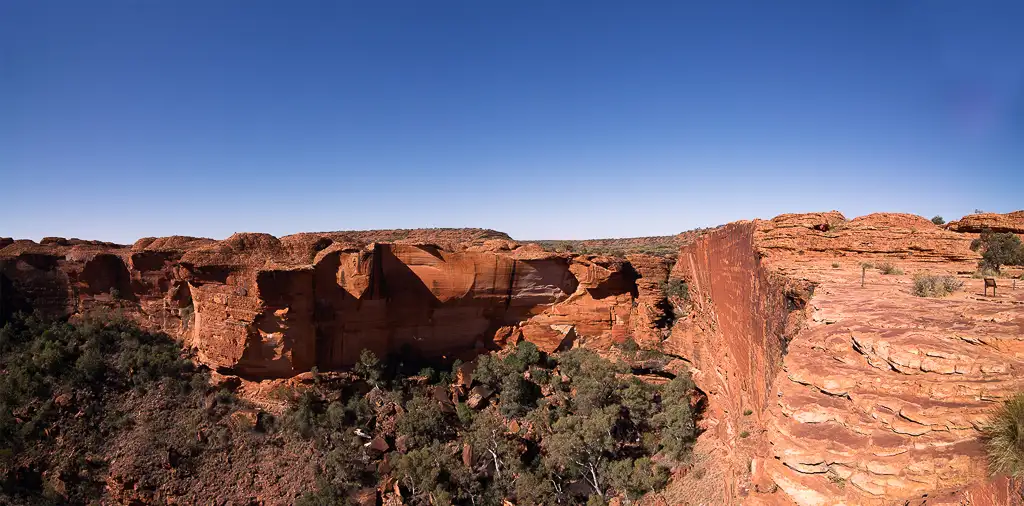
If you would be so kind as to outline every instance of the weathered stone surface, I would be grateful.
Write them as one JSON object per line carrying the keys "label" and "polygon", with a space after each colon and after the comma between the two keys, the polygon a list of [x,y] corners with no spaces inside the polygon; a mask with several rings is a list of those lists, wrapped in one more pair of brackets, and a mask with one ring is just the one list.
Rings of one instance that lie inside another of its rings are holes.
{"label": "weathered stone surface", "polygon": [[[780,216],[773,220],[736,223],[722,228],[682,249],[671,277],[688,280],[691,297],[688,317],[676,323],[666,346],[692,363],[696,384],[708,393],[709,405],[702,440],[713,439],[728,453],[721,461],[735,463],[721,472],[725,494],[752,504],[1007,504],[1010,484],[989,480],[978,430],[999,400],[1024,388],[1024,349],[1020,339],[1024,329],[1024,292],[1008,291],[993,299],[981,297],[982,281],[962,276],[966,289],[944,299],[924,299],[911,295],[912,276],[919,272],[950,274],[973,270],[977,257],[968,247],[973,236],[937,228],[922,217],[879,213],[848,221],[836,212]],[[860,262],[891,261],[906,274],[886,276],[869,269],[862,289]],[[741,429],[751,437],[736,438]]]}
{"label": "weathered stone surface", "polygon": [[467,401],[467,406],[472,409],[477,409],[481,407],[484,401],[486,401],[494,392],[488,387],[483,385],[479,385],[470,389]]}
{"label": "weathered stone surface", "polygon": [[972,233],[979,233],[987,229],[996,232],[1010,232],[1018,234],[1024,234],[1024,210],[1005,214],[989,213],[982,213],[965,216],[959,220],[948,223],[945,227],[949,230],[957,232]]}
{"label": "weathered stone surface", "polygon": [[837,259],[851,256],[869,258],[891,257],[936,262],[959,262],[976,261],[980,255],[970,250],[970,237],[939,228],[928,220],[916,215],[893,213],[876,213],[848,220],[840,213],[834,211],[827,213],[793,214],[781,215],[771,220],[756,220],[758,250],[771,259],[798,262],[824,256]]}

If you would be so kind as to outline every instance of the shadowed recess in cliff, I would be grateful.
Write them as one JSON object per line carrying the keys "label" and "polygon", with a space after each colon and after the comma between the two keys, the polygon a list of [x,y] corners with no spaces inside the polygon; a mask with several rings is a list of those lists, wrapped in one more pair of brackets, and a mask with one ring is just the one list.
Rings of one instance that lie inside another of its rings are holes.
{"label": "shadowed recess in cliff", "polygon": [[124,262],[117,256],[109,254],[100,254],[87,261],[78,277],[81,293],[90,295],[109,294],[115,298],[134,301],[136,297],[132,290],[130,273]]}

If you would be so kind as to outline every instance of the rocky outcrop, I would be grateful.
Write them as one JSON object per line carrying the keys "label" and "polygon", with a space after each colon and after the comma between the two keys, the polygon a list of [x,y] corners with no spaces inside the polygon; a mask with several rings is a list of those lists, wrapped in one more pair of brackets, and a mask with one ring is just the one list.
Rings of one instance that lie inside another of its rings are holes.
{"label": "rocky outcrop", "polygon": [[774,456],[765,463],[775,482],[801,504],[832,504],[840,497],[854,504],[890,504],[895,499],[923,499],[944,491],[956,491],[985,478],[985,463],[978,432],[997,401],[1024,388],[1024,347],[1019,340],[1024,313],[1024,295],[1011,293],[1002,300],[984,299],[973,294],[982,290],[981,280],[968,280],[965,291],[945,299],[924,299],[911,295],[909,276],[879,276],[861,288],[857,270],[824,275],[813,300],[813,317],[809,328],[794,340],[774,386],[777,396],[769,411],[768,435]]}
{"label": "rocky outcrop", "polygon": [[[924,299],[911,295],[912,276],[919,272],[954,274],[978,258],[969,248],[971,236],[940,229],[919,216],[880,213],[852,220],[835,212],[780,216],[772,220],[735,223],[714,232],[682,249],[671,277],[688,280],[690,297],[687,317],[676,323],[666,345],[692,363],[694,381],[709,395],[704,438],[723,450],[721,475],[726,497],[753,504],[956,504],[983,496],[1006,497],[1006,481],[989,482],[979,429],[998,401],[1024,388],[1024,350],[1020,342],[1024,312],[1024,293],[1008,290],[998,298],[982,297],[981,281],[964,277],[966,290],[943,299]],[[891,261],[907,274],[883,276],[876,270],[862,271],[862,261]]]}
{"label": "rocky outcrop", "polygon": [[[639,328],[658,332],[663,298],[656,289],[669,274],[663,258],[644,255],[631,256],[646,271],[641,276],[628,260],[594,255],[556,254],[531,245],[521,245],[494,231],[442,229],[432,236],[428,231],[339,232],[274,237],[266,234],[238,233],[222,241],[185,237],[143,238],[130,247],[51,239],[46,245],[18,240],[0,251],[0,311],[39,310],[52,316],[71,315],[97,309],[118,310],[150,328],[174,334],[196,349],[200,361],[218,370],[253,378],[286,377],[317,367],[323,370],[350,366],[366,348],[381,356],[406,353],[424,357],[451,357],[478,353],[524,337],[549,352],[581,340],[592,346],[608,347]],[[634,314],[642,324],[633,328]],[[396,242],[376,241],[382,237]]]}
{"label": "rocky outcrop", "polygon": [[945,226],[949,230],[964,233],[979,233],[986,230],[990,230],[994,232],[1010,232],[1018,234],[1024,234],[1024,210],[1005,214],[989,213],[982,213],[965,216],[959,220],[950,222]]}
{"label": "rocky outcrop", "polygon": [[774,260],[800,261],[806,258],[826,256],[837,259],[853,256],[869,259],[873,257],[891,257],[933,262],[974,262],[980,257],[970,249],[970,238],[938,227],[925,218],[915,215],[892,213],[876,213],[848,220],[838,211],[826,213],[792,214],[781,215],[771,220],[757,220],[757,239],[759,251]]}

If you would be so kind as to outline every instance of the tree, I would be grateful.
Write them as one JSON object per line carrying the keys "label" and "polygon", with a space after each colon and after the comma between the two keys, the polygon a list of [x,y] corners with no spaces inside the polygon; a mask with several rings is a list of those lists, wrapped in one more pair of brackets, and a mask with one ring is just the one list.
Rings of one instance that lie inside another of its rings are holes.
{"label": "tree", "polygon": [[932,216],[931,220],[933,224],[937,225],[941,225],[945,224],[945,219],[941,216],[937,215],[933,217]]}
{"label": "tree", "polygon": [[525,415],[535,404],[536,400],[540,395],[540,390],[538,386],[531,382],[525,379],[520,374],[513,374],[504,378],[501,383],[500,409],[502,414],[507,417],[512,417]]}
{"label": "tree", "polygon": [[654,386],[638,379],[634,377],[629,379],[620,389],[619,396],[620,400],[620,404],[628,410],[630,417],[634,424],[641,425],[647,422],[655,413],[658,407],[655,399],[658,389]]}
{"label": "tree", "polygon": [[653,421],[661,427],[661,446],[666,455],[676,460],[682,460],[688,454],[697,435],[696,426],[690,404],[690,395],[694,386],[689,376],[678,376],[665,385],[662,397],[662,405],[663,411],[655,416]]}
{"label": "tree", "polygon": [[503,474],[507,474],[518,454],[516,446],[509,438],[506,427],[501,419],[490,410],[475,417],[468,433],[467,438],[474,451],[491,463],[487,466],[493,469],[494,477],[500,479]]}
{"label": "tree", "polygon": [[544,464],[555,473],[564,477],[578,477],[590,486],[594,493],[603,498],[605,494],[605,475],[609,462],[609,456],[615,451],[617,443],[612,434],[612,430],[618,419],[618,406],[592,412],[589,416],[572,414],[561,418],[552,427],[552,432],[544,437],[541,444],[545,451]]}
{"label": "tree", "polygon": [[497,387],[505,377],[512,373],[500,358],[494,355],[482,355],[476,359],[477,364],[473,372],[473,379],[483,384],[493,387]]}
{"label": "tree", "polygon": [[354,372],[368,382],[378,387],[382,376],[382,366],[377,356],[371,351],[367,349],[363,349],[360,354],[358,362],[354,365]]}
{"label": "tree", "polygon": [[616,387],[619,382],[616,373],[625,371],[623,366],[614,364],[602,358],[591,350],[577,348],[564,353],[559,358],[559,367],[564,374],[569,377],[572,387],[576,389],[576,395],[571,399],[574,409],[580,413],[585,414],[617,402],[616,393]]}
{"label": "tree", "polygon": [[664,467],[656,466],[647,456],[636,459],[625,459],[613,462],[609,467],[608,480],[612,488],[631,499],[637,499],[647,493],[662,489],[668,482],[668,472]]}
{"label": "tree", "polygon": [[521,504],[525,506],[556,504],[563,504],[565,499],[563,485],[544,468],[542,464],[536,471],[523,471],[518,477],[515,483],[515,492],[516,504]]}
{"label": "tree", "polygon": [[396,473],[402,485],[406,487],[414,498],[420,499],[426,496],[440,485],[443,468],[441,459],[445,452],[441,445],[435,444],[430,447],[411,450],[399,459],[397,466]]}
{"label": "tree", "polygon": [[1024,265],[1024,248],[1019,237],[1012,233],[996,233],[986,230],[981,233],[979,238],[971,242],[971,249],[975,251],[982,250],[982,259],[979,263],[979,267],[983,269],[989,269],[999,272],[1001,265]]}
{"label": "tree", "polygon": [[408,401],[405,406],[406,412],[399,417],[396,424],[396,434],[409,437],[410,445],[420,447],[426,446],[435,441],[444,439],[447,429],[447,424],[439,403],[435,400],[418,394]]}

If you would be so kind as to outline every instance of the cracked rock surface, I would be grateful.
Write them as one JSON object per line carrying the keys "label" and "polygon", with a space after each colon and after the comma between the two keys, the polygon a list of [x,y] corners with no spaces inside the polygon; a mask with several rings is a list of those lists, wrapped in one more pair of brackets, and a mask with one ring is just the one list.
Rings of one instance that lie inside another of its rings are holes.
{"label": "cracked rock surface", "polygon": [[825,263],[811,262],[791,268],[791,273],[817,280],[808,327],[791,342],[780,374],[773,385],[774,401],[768,408],[766,472],[780,488],[798,504],[892,504],[894,500],[940,500],[987,478],[979,429],[1000,400],[1024,388],[1024,289],[1007,290],[996,297],[982,297],[983,281],[962,276],[964,290],[942,299],[916,297],[911,293],[913,273],[926,271],[935,273],[951,266],[906,262],[900,263],[905,275],[887,276],[868,271],[864,288],[860,284],[861,271],[855,264],[835,270]]}

